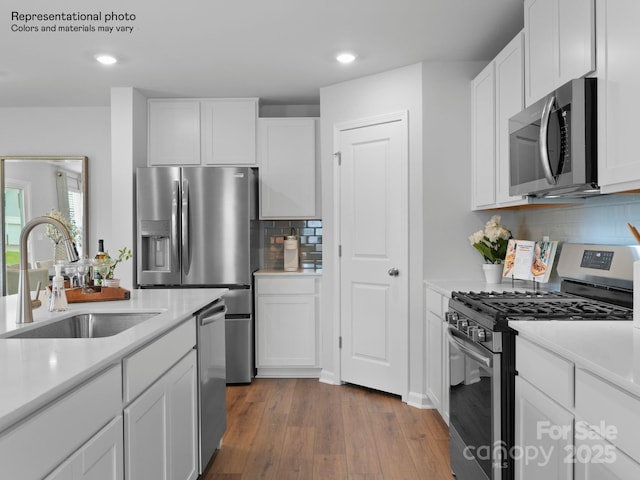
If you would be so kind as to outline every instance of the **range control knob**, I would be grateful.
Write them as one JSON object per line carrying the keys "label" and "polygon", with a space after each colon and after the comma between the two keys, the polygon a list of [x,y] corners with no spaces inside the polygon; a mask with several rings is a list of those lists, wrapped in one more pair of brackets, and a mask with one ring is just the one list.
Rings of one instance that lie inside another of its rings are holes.
{"label": "range control knob", "polygon": [[487,333],[483,328],[479,328],[478,331],[478,337],[477,341],[481,342],[485,342],[487,339]]}
{"label": "range control knob", "polygon": [[465,332],[467,332],[466,331],[468,327],[468,321],[465,319],[458,319],[456,322],[456,326],[458,330]]}
{"label": "range control knob", "polygon": [[472,331],[470,332],[470,336],[474,342],[484,342],[486,338],[485,330],[483,328],[479,327],[474,327]]}
{"label": "range control knob", "polygon": [[456,324],[457,320],[458,320],[459,316],[457,312],[446,312],[445,317],[445,318],[449,324]]}
{"label": "range control knob", "polygon": [[480,327],[474,326],[469,326],[466,333],[473,341],[477,341],[478,332],[478,328]]}

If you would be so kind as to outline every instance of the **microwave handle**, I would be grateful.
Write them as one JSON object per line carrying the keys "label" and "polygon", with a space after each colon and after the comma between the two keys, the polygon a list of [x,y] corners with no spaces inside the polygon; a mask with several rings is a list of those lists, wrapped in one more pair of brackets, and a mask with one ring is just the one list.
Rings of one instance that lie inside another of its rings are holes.
{"label": "microwave handle", "polygon": [[542,113],[540,130],[539,133],[539,158],[546,178],[549,184],[554,185],[556,184],[556,180],[551,169],[548,153],[548,131],[550,116],[552,112],[552,107],[556,100],[555,95],[550,95],[545,102]]}

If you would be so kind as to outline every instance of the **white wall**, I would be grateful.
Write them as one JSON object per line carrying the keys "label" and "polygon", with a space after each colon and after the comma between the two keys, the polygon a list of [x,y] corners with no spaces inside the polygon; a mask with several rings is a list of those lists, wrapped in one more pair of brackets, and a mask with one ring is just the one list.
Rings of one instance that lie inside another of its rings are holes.
{"label": "white wall", "polygon": [[135,168],[146,166],[147,148],[147,102],[145,97],[136,89],[129,87],[118,87],[111,90],[111,101],[112,161],[110,173],[113,185],[117,185],[110,200],[112,213],[111,222],[113,227],[109,238],[110,252],[112,256],[121,248],[126,247],[131,248],[134,253],[134,258],[118,266],[114,276],[121,279],[121,284],[126,288],[133,288],[135,284],[136,251],[135,228]]}
{"label": "white wall", "polygon": [[468,238],[472,233],[483,228],[487,220],[494,214],[499,214],[507,227],[514,230],[516,225],[514,213],[509,211],[492,212],[494,211],[471,212],[471,81],[488,62],[423,63],[424,153],[424,277],[431,280],[459,279],[482,280],[482,258],[477,251],[470,246]]}
{"label": "white wall", "polygon": [[89,186],[89,254],[95,253],[97,246],[97,239],[105,237],[111,229],[111,186],[110,113],[109,107],[64,107],[46,108],[0,107],[0,154],[33,156],[50,155],[88,156],[88,168]]}
{"label": "white wall", "polygon": [[[322,358],[322,381],[339,383],[339,352],[337,348],[337,332],[335,326],[336,301],[333,290],[337,280],[337,273],[334,267],[336,256],[335,236],[336,232],[336,220],[334,216],[333,189],[334,162],[333,153],[333,127],[337,124],[393,112],[408,111],[409,147],[409,254],[410,264],[409,281],[410,285],[409,328],[410,338],[420,340],[422,336],[422,239],[422,68],[419,63],[388,72],[330,86],[321,89],[320,105],[321,115],[322,208],[323,212],[323,282],[321,302]],[[423,374],[422,349],[413,344],[413,339],[409,349],[409,396],[414,392],[421,392]]]}

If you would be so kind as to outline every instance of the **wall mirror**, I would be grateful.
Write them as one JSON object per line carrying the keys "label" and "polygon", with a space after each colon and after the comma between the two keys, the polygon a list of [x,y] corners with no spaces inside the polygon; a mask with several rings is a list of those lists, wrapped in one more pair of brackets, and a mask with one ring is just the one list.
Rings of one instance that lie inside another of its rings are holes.
{"label": "wall mirror", "polygon": [[[0,184],[3,193],[0,197],[1,232],[0,245],[2,252],[0,263],[1,271],[1,293],[5,295],[17,292],[17,276],[19,260],[19,238],[23,227],[29,220],[42,215],[54,216],[69,226],[82,259],[87,251],[88,231],[88,158],[84,156],[0,156]],[[28,240],[28,258],[32,288],[35,289],[37,280],[48,279],[49,268],[58,259],[67,260],[63,248],[56,248],[59,237],[56,230],[41,224],[32,230]]]}

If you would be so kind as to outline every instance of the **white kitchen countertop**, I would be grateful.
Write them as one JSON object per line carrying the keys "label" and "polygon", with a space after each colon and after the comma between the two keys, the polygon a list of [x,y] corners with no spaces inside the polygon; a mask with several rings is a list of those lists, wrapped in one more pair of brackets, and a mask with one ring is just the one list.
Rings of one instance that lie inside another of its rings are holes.
{"label": "white kitchen countertop", "polygon": [[632,321],[512,321],[508,324],[517,331],[520,336],[540,345],[575,363],[577,368],[583,368],[640,397],[640,329],[634,328]]}
{"label": "white kitchen countertop", "polygon": [[259,276],[263,275],[267,275],[298,276],[322,276],[322,269],[317,269],[309,268],[307,269],[299,269],[295,271],[287,271],[276,269],[261,269],[255,272],[254,275]]}
{"label": "white kitchen countertop", "polygon": [[227,289],[151,289],[147,290],[132,290],[130,300],[70,304],[67,312],[50,313],[45,305],[34,310],[34,323],[22,325],[15,324],[17,294],[0,298],[0,337],[6,337],[17,329],[27,329],[65,317],[80,313],[144,311],[161,313],[140,324],[111,337],[87,339],[22,339],[0,338],[0,432],[20,419],[45,405],[63,393],[87,380],[108,367],[119,363],[122,358],[188,318],[197,311],[224,295]]}

